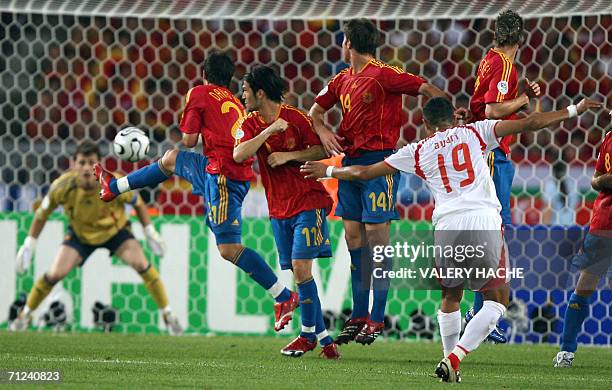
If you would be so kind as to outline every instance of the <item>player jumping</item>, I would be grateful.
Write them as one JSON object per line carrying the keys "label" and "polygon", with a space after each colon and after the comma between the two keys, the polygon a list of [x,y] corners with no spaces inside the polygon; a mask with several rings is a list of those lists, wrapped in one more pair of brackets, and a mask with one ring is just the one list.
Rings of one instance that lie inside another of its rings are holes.
{"label": "player jumping", "polygon": [[[524,42],[526,34],[523,25],[523,19],[515,12],[509,10],[501,13],[496,19],[494,40],[496,45],[490,49],[479,65],[473,95],[470,101],[470,108],[472,116],[471,121],[479,121],[487,119],[517,119],[516,113],[520,110],[529,105],[530,100],[540,95],[540,88],[538,84],[527,80],[525,93],[518,95],[518,76],[514,63],[520,45]],[[496,193],[502,207],[501,215],[504,226],[512,223],[510,208],[510,200],[512,185],[515,169],[508,156],[513,136],[502,137],[499,145],[490,152],[487,158],[487,162],[495,185]],[[474,293],[474,307],[466,313],[466,323],[482,308],[483,296],[479,291]],[[497,343],[505,343],[507,339],[500,328],[496,326],[487,339]]]}
{"label": "player jumping", "polygon": [[325,158],[326,154],[308,116],[296,108],[282,103],[285,87],[283,81],[269,66],[256,66],[245,77],[243,84],[243,99],[250,114],[246,118],[237,132],[234,158],[236,162],[242,163],[257,155],[268,204],[273,233],[278,251],[282,270],[292,270],[298,287],[301,311],[302,329],[300,335],[281,350],[282,355],[298,357],[315,348],[318,340],[322,347],[321,353],[325,358],[335,359],[340,357],[336,345],[328,334],[324,321],[316,284],[312,274],[313,259],[332,256],[326,217],[332,206],[332,200],[320,182],[305,180],[300,172],[300,162]]}
{"label": "player jumping", "polygon": [[[533,114],[524,119],[505,121],[491,120],[479,121],[467,126],[456,125],[452,104],[446,98],[433,98],[424,107],[424,123],[431,136],[417,143],[409,144],[384,160],[373,165],[336,168],[315,162],[308,162],[302,166],[302,172],[310,178],[334,177],[343,180],[367,180],[396,173],[400,171],[416,174],[423,178],[435,198],[435,207],[432,220],[438,239],[438,232],[496,232],[503,235],[503,226],[499,212],[501,208],[492,180],[487,169],[483,154],[498,146],[500,137],[540,129],[582,113],[588,109],[601,107],[601,103],[585,99],[576,106],[554,112]],[[442,279],[442,303],[438,318],[445,358],[436,367],[436,375],[446,382],[460,382],[459,368],[461,360],[482,343],[506,311],[509,295],[508,279],[501,278],[491,280],[481,288],[485,299],[482,308],[467,325],[461,339],[461,314],[459,305],[463,295],[463,284],[448,288]],[[508,267],[503,244],[496,251],[492,269],[504,269]]]}
{"label": "player jumping", "polygon": [[20,331],[28,328],[32,314],[57,283],[61,281],[71,270],[78,266],[83,266],[88,257],[98,248],[105,248],[117,256],[141,275],[145,286],[161,311],[170,334],[177,335],[182,333],[182,328],[169,305],[164,285],[155,267],[147,261],[140,245],[132,234],[124,208],[126,204],[133,206],[142,225],[149,245],[156,255],[163,255],[164,246],[163,242],[151,223],[146,206],[138,195],[131,192],[125,193],[112,202],[104,203],[98,198],[99,186],[92,173],[93,167],[100,159],[100,152],[97,145],[91,141],[83,141],[76,149],[73,168],[54,181],[36,213],[27,237],[18,252],[17,259],[17,271],[22,273],[29,268],[37,239],[41,233],[50,214],[59,206],[63,207],[69,222],[68,233],[57,253],[50,270],[37,280],[29,293],[25,307],[18,316],[10,325],[11,330]]}
{"label": "player jumping", "polygon": [[593,207],[591,223],[583,244],[583,248],[574,258],[573,263],[581,269],[580,275],[575,289],[570,298],[565,314],[560,350],[554,359],[554,367],[571,367],[577,347],[577,337],[585,319],[589,314],[589,299],[595,290],[599,281],[607,270],[606,279],[612,284],[612,132],[608,132],[600,148],[599,155],[592,180],[592,188],[599,192]]}
{"label": "player jumping", "polygon": [[208,212],[206,223],[215,235],[217,246],[222,257],[231,262],[248,274],[275,299],[275,331],[281,331],[291,319],[293,310],[298,306],[298,295],[283,286],[265,260],[255,251],[241,244],[242,223],[241,212],[243,201],[250,187],[250,180],[254,177],[250,161],[236,163],[232,156],[236,133],[246,114],[243,105],[228,89],[236,67],[228,54],[217,52],[209,55],[204,62],[204,85],[194,87],[187,94],[185,107],[179,127],[183,134],[182,141],[186,147],[195,147],[201,134],[204,145],[204,156],[198,153],[175,150],[168,150],[160,160],[117,180],[100,166],[96,165],[96,173],[102,186],[101,197],[105,202],[131,189],[157,185],[175,173],[192,184],[194,194],[204,197]]}
{"label": "player jumping", "polygon": [[[316,131],[328,155],[338,155],[344,152],[343,166],[371,164],[381,161],[393,153],[399,138],[402,121],[402,95],[444,96],[443,92],[419,77],[376,60],[375,53],[379,43],[379,32],[372,22],[366,19],[350,20],[343,26],[344,38],[342,46],[344,59],[351,66],[335,76],[318,95],[310,112]],[[342,344],[354,340],[362,344],[371,344],[384,330],[384,317],[388,291],[388,280],[378,280],[374,286],[372,310],[369,315],[371,247],[389,244],[390,221],[399,218],[395,205],[400,174],[395,172],[383,177],[377,177],[371,180],[339,183],[337,208],[335,214],[343,218],[345,235],[351,259],[351,278],[353,305],[351,317],[345,324],[335,343]],[[325,124],[324,113],[340,102],[343,116],[337,135]],[[388,267],[390,258],[382,264]]]}

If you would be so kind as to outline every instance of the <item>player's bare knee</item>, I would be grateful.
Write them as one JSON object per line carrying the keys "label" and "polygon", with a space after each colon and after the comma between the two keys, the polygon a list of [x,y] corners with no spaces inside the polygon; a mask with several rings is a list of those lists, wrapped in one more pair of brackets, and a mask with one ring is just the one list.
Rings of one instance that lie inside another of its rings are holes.
{"label": "player's bare knee", "polygon": [[343,222],[345,234],[345,238],[347,245],[349,249],[355,249],[363,247],[365,244],[365,230],[363,224],[356,221],[344,220]]}
{"label": "player's bare knee", "polygon": [[221,244],[217,247],[222,258],[226,260],[234,263],[238,260],[237,257],[241,251],[243,246],[239,244]]}
{"label": "player's bare knee", "polygon": [[292,263],[293,272],[296,283],[301,283],[312,279],[312,271],[311,273],[312,265],[312,260],[293,260]]}
{"label": "player's bare knee", "polygon": [[386,223],[379,224],[365,224],[365,236],[367,241],[367,245],[371,248],[385,246],[389,244],[390,224]]}
{"label": "player's bare knee", "polygon": [[364,243],[362,237],[362,235],[360,231],[355,231],[345,230],[345,239],[347,243],[348,248],[352,249],[359,248],[363,247]]}
{"label": "player's bare knee", "polygon": [[176,148],[171,150],[167,150],[162,157],[160,161],[160,168],[166,172],[164,173],[170,174],[174,173],[176,165],[176,160],[179,152]]}
{"label": "player's bare knee", "polygon": [[55,271],[47,271],[43,276],[48,283],[54,285],[56,284],[64,278],[67,274],[68,273],[62,273]]}
{"label": "player's bare knee", "polygon": [[147,260],[145,258],[144,261],[138,261],[131,264],[129,264],[136,272],[141,273],[145,271],[149,268],[149,264]]}

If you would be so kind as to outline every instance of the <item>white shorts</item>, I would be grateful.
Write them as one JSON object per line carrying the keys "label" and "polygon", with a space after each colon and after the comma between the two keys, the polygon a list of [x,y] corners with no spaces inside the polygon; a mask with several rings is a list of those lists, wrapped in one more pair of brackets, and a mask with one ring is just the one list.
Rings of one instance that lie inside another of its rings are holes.
{"label": "white shorts", "polygon": [[[456,271],[461,268],[463,273],[456,277],[439,280],[442,285],[447,288],[454,288],[463,285],[467,290],[482,291],[496,288],[510,281],[509,271],[508,250],[504,238],[502,219],[498,213],[493,214],[485,212],[479,215],[463,214],[446,216],[437,221],[434,234],[436,246],[446,248],[450,247],[454,248],[454,253],[436,257],[436,265],[442,270]],[[472,248],[468,257],[465,256],[466,248]]]}
{"label": "white shorts", "polygon": [[502,220],[500,214],[496,212],[491,213],[487,212],[484,212],[474,216],[473,213],[456,214],[445,216],[438,220],[435,226],[435,230],[491,230],[500,231],[502,227]]}

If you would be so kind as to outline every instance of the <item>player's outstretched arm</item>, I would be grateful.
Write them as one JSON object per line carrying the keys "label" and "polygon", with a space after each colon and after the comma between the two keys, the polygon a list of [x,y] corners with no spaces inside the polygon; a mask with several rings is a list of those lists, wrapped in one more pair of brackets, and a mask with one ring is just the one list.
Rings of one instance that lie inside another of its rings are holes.
{"label": "player's outstretched arm", "polygon": [[418,92],[422,95],[429,97],[443,97],[448,98],[448,95],[433,84],[429,83],[423,83],[419,88]]}
{"label": "player's outstretched arm", "polygon": [[313,122],[313,128],[319,137],[324,148],[328,156],[333,156],[340,155],[343,149],[339,142],[343,140],[343,138],[334,133],[330,128],[325,125],[324,119],[324,115],[326,111],[323,107],[316,103],[314,103],[309,112],[309,115]]}
{"label": "player's outstretched arm", "polygon": [[362,166],[361,165],[357,165],[346,167],[336,167],[327,165],[319,162],[307,161],[300,169],[305,178],[310,179],[336,178],[342,180],[369,180],[377,177],[384,176],[396,173],[397,170],[384,162],[379,162],[375,164]]}
{"label": "player's outstretched arm", "polygon": [[589,99],[584,99],[577,105],[572,105],[565,109],[551,112],[539,113],[534,113],[523,119],[517,120],[507,120],[498,122],[495,128],[495,136],[501,137],[528,131],[533,131],[541,129],[551,125],[581,114],[589,110],[594,110],[603,107],[602,103]]}
{"label": "player's outstretched arm", "polygon": [[302,150],[287,152],[275,152],[269,155],[267,161],[270,166],[274,168],[285,164],[290,161],[307,162],[305,161],[319,160],[323,159],[327,157],[325,150],[322,145],[315,145],[308,148]]}
{"label": "player's outstretched arm", "polygon": [[233,158],[237,163],[241,163],[256,154],[259,149],[269,137],[276,133],[284,131],[288,125],[287,121],[281,118],[279,118],[255,137],[247,141],[243,141],[234,148],[233,153]]}
{"label": "player's outstretched arm", "polygon": [[134,207],[138,219],[143,227],[144,232],[147,242],[147,243],[155,255],[159,256],[163,256],[166,248],[165,244],[163,240],[151,222],[150,216],[148,214],[147,206],[143,203],[139,202],[134,205]]}

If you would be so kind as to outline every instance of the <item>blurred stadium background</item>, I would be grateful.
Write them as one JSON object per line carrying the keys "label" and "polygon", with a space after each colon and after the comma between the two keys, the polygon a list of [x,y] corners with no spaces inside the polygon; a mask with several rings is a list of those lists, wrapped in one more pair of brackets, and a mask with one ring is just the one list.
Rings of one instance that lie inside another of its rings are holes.
{"label": "blurred stadium background", "polygon": [[[48,267],[63,235],[64,218],[59,213],[44,231],[32,270],[21,278],[13,272],[14,253],[26,235],[32,211],[56,177],[69,168],[70,157],[79,141],[92,138],[103,148],[105,167],[126,173],[155,159],[181,139],[177,127],[185,93],[201,81],[203,59],[211,49],[230,50],[238,67],[232,88],[237,94],[242,76],[253,63],[269,63],[278,69],[289,85],[287,102],[308,111],[318,93],[331,77],[348,65],[341,60],[342,21],[356,16],[375,19],[385,41],[377,52],[381,60],[419,74],[453,96],[457,105],[467,107],[479,61],[493,44],[493,20],[502,9],[510,6],[524,17],[529,35],[517,58],[518,73],[544,87],[536,109],[547,110],[563,107],[585,96],[603,101],[610,107],[612,4],[608,1],[547,2],[461,1],[450,2],[392,1],[237,1],[217,2],[190,0],[153,2],[129,0],[67,1],[1,0],[0,5],[0,233],[8,243],[0,256],[4,272],[0,277],[0,324],[6,321],[9,306],[18,294],[30,290],[33,279]],[[514,282],[514,313],[508,321],[514,341],[557,342],[571,280],[566,259],[553,260],[562,244],[548,225],[559,225],[578,231],[588,223],[595,194],[590,187],[597,149],[610,122],[604,115],[585,114],[579,119],[565,121],[561,130],[522,136],[512,148],[512,159],[517,167],[512,196],[513,223],[529,235],[509,234],[511,253],[530,270],[527,279]],[[154,259],[167,285],[172,304],[190,333],[272,333],[272,302],[247,279],[221,260],[203,224],[203,200],[190,194],[189,185],[175,178],[152,190],[141,190],[170,249],[164,259]],[[154,306],[135,274],[99,250],[83,269],[69,276],[47,301],[63,300],[76,330],[88,330],[93,324],[91,308],[96,300],[113,305],[120,313],[119,331],[156,333],[161,329]],[[390,336],[427,339],[436,335],[432,316],[437,306],[439,292],[395,289],[389,304]],[[323,287],[323,305],[333,323],[349,305],[348,257],[340,223],[331,223],[335,260],[318,262],[317,278]],[[398,197],[402,220],[393,227],[397,238],[419,226],[428,226],[434,202],[419,178],[403,174]],[[245,204],[246,243],[263,252],[271,265],[277,262],[261,185],[255,181]],[[130,124],[144,129],[152,140],[151,160],[133,164],[116,160],[109,147],[117,131]],[[612,295],[609,289],[598,292],[580,342],[612,344]],[[402,140],[408,142],[422,138],[420,100],[405,99]],[[335,108],[329,115],[329,123],[338,125],[341,112]]]}

